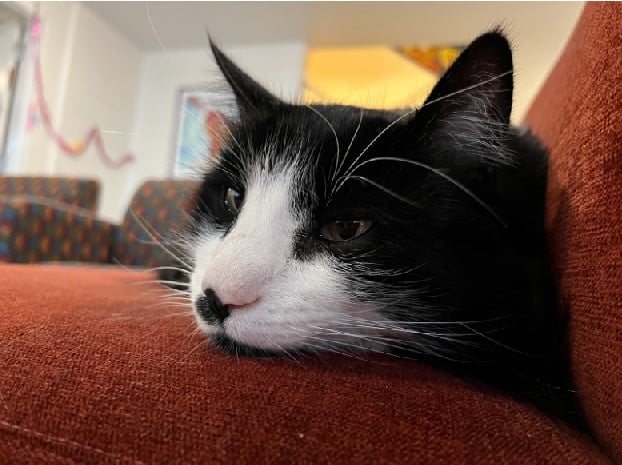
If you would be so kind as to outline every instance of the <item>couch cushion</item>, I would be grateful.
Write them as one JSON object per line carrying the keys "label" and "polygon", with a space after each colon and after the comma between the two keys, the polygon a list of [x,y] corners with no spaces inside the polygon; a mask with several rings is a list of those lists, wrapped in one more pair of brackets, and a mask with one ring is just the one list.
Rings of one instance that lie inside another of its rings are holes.
{"label": "couch cushion", "polygon": [[214,351],[195,330],[187,308],[163,296],[171,292],[148,282],[153,277],[145,272],[77,267],[22,265],[0,265],[2,308],[0,323],[0,464],[95,464],[324,463],[492,464],[598,464],[609,463],[587,439],[534,410],[489,389],[472,385],[442,372],[410,361],[386,357],[351,358],[327,355],[297,359],[240,359]]}
{"label": "couch cushion", "polygon": [[[171,257],[158,245],[153,241],[166,242],[171,240],[177,228],[182,227],[187,218],[186,211],[194,191],[198,185],[198,181],[188,180],[150,180],[144,182],[137,190],[131,201],[122,223],[117,230],[112,252],[113,259],[125,265],[144,266],[158,266],[171,261]],[[177,252],[178,244],[170,244],[168,248]]]}
{"label": "couch cushion", "polygon": [[95,212],[97,205],[99,190],[99,182],[95,180],[72,178],[67,177],[23,176],[0,176],[0,194],[11,196],[32,196],[35,201],[37,198],[52,199],[63,204],[70,206],[82,208]]}
{"label": "couch cushion", "polygon": [[549,176],[547,221],[562,306],[569,311],[573,368],[576,385],[589,421],[597,436],[607,450],[622,463],[622,47],[622,3],[588,3],[564,52],[535,101],[527,119],[536,133],[541,136],[551,151]]}

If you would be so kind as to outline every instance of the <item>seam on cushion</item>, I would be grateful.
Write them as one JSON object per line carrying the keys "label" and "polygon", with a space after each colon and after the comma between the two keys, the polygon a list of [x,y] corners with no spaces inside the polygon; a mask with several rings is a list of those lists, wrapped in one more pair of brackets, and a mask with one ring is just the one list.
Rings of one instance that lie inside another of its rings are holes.
{"label": "seam on cushion", "polygon": [[[39,453],[54,457],[54,458],[59,459],[70,462],[71,464],[76,465],[84,464],[84,462],[77,462],[74,458],[51,451],[52,450],[43,449],[40,447],[34,447],[29,444],[24,444],[24,448],[33,453],[39,452]],[[17,441],[19,442],[19,438]]]}
{"label": "seam on cushion", "polygon": [[45,441],[72,446],[112,458],[119,459],[129,462],[135,465],[146,465],[144,462],[118,454],[107,452],[102,449],[84,444],[68,439],[54,436],[7,422],[3,420],[0,420],[0,426],[4,426],[5,429],[21,432],[36,437]]}

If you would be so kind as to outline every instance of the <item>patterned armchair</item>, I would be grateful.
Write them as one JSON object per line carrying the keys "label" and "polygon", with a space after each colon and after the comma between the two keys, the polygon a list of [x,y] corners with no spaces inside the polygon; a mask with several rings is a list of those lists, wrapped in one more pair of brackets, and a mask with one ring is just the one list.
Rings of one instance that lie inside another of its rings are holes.
{"label": "patterned armchair", "polygon": [[[157,242],[165,242],[185,218],[185,207],[193,189],[198,184],[194,181],[170,180],[154,180],[143,182],[134,196],[122,223],[118,225],[95,219],[95,209],[98,186],[95,181],[87,181],[96,185],[95,196],[86,200],[71,195],[82,191],[69,189],[65,182],[81,183],[86,182],[66,179],[61,190],[50,191],[45,195],[12,195],[0,203],[0,261],[20,262],[63,261],[75,261],[103,263],[120,263],[124,265],[153,267],[172,262],[171,258]],[[31,185],[23,182],[19,185],[25,190]]]}
{"label": "patterned armchair", "polygon": [[23,262],[34,262],[46,260],[101,260],[108,256],[108,248],[96,249],[90,244],[102,242],[102,235],[110,234],[105,227],[98,228],[95,217],[100,184],[95,180],[55,177],[0,177],[0,261]]}
{"label": "patterned armchair", "polygon": [[115,228],[114,238],[111,250],[111,259],[124,265],[153,267],[172,262],[172,257],[167,254],[159,243],[167,243],[186,219],[186,209],[194,190],[198,185],[197,181],[171,180],[151,180],[143,183],[138,189],[131,202],[121,225]]}
{"label": "patterned armchair", "polygon": [[98,196],[100,187],[99,182],[95,180],[58,177],[48,177],[2,176],[0,179],[0,194],[4,197],[24,197],[32,200],[41,199],[52,199],[56,201],[70,206],[82,208],[92,212],[96,211]]}

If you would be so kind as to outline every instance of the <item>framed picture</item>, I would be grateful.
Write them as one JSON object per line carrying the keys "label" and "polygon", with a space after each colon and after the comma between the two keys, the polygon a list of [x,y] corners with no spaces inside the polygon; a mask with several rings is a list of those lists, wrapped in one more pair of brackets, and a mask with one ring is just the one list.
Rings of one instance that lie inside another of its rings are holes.
{"label": "framed picture", "polygon": [[220,129],[225,119],[231,117],[231,106],[221,92],[195,86],[180,88],[177,103],[176,135],[174,153],[173,177],[190,177],[196,174],[197,170],[208,156],[215,156],[219,145]]}

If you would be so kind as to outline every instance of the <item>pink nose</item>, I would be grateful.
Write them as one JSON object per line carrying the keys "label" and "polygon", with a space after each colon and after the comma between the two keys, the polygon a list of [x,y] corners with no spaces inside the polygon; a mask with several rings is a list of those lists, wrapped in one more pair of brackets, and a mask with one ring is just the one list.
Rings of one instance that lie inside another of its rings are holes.
{"label": "pink nose", "polygon": [[252,272],[250,277],[249,275],[243,277],[237,276],[229,276],[228,279],[210,279],[208,274],[205,275],[202,284],[204,290],[212,289],[218,296],[223,305],[231,307],[242,307],[253,303],[259,300],[263,286],[268,278],[260,279],[253,279]]}

